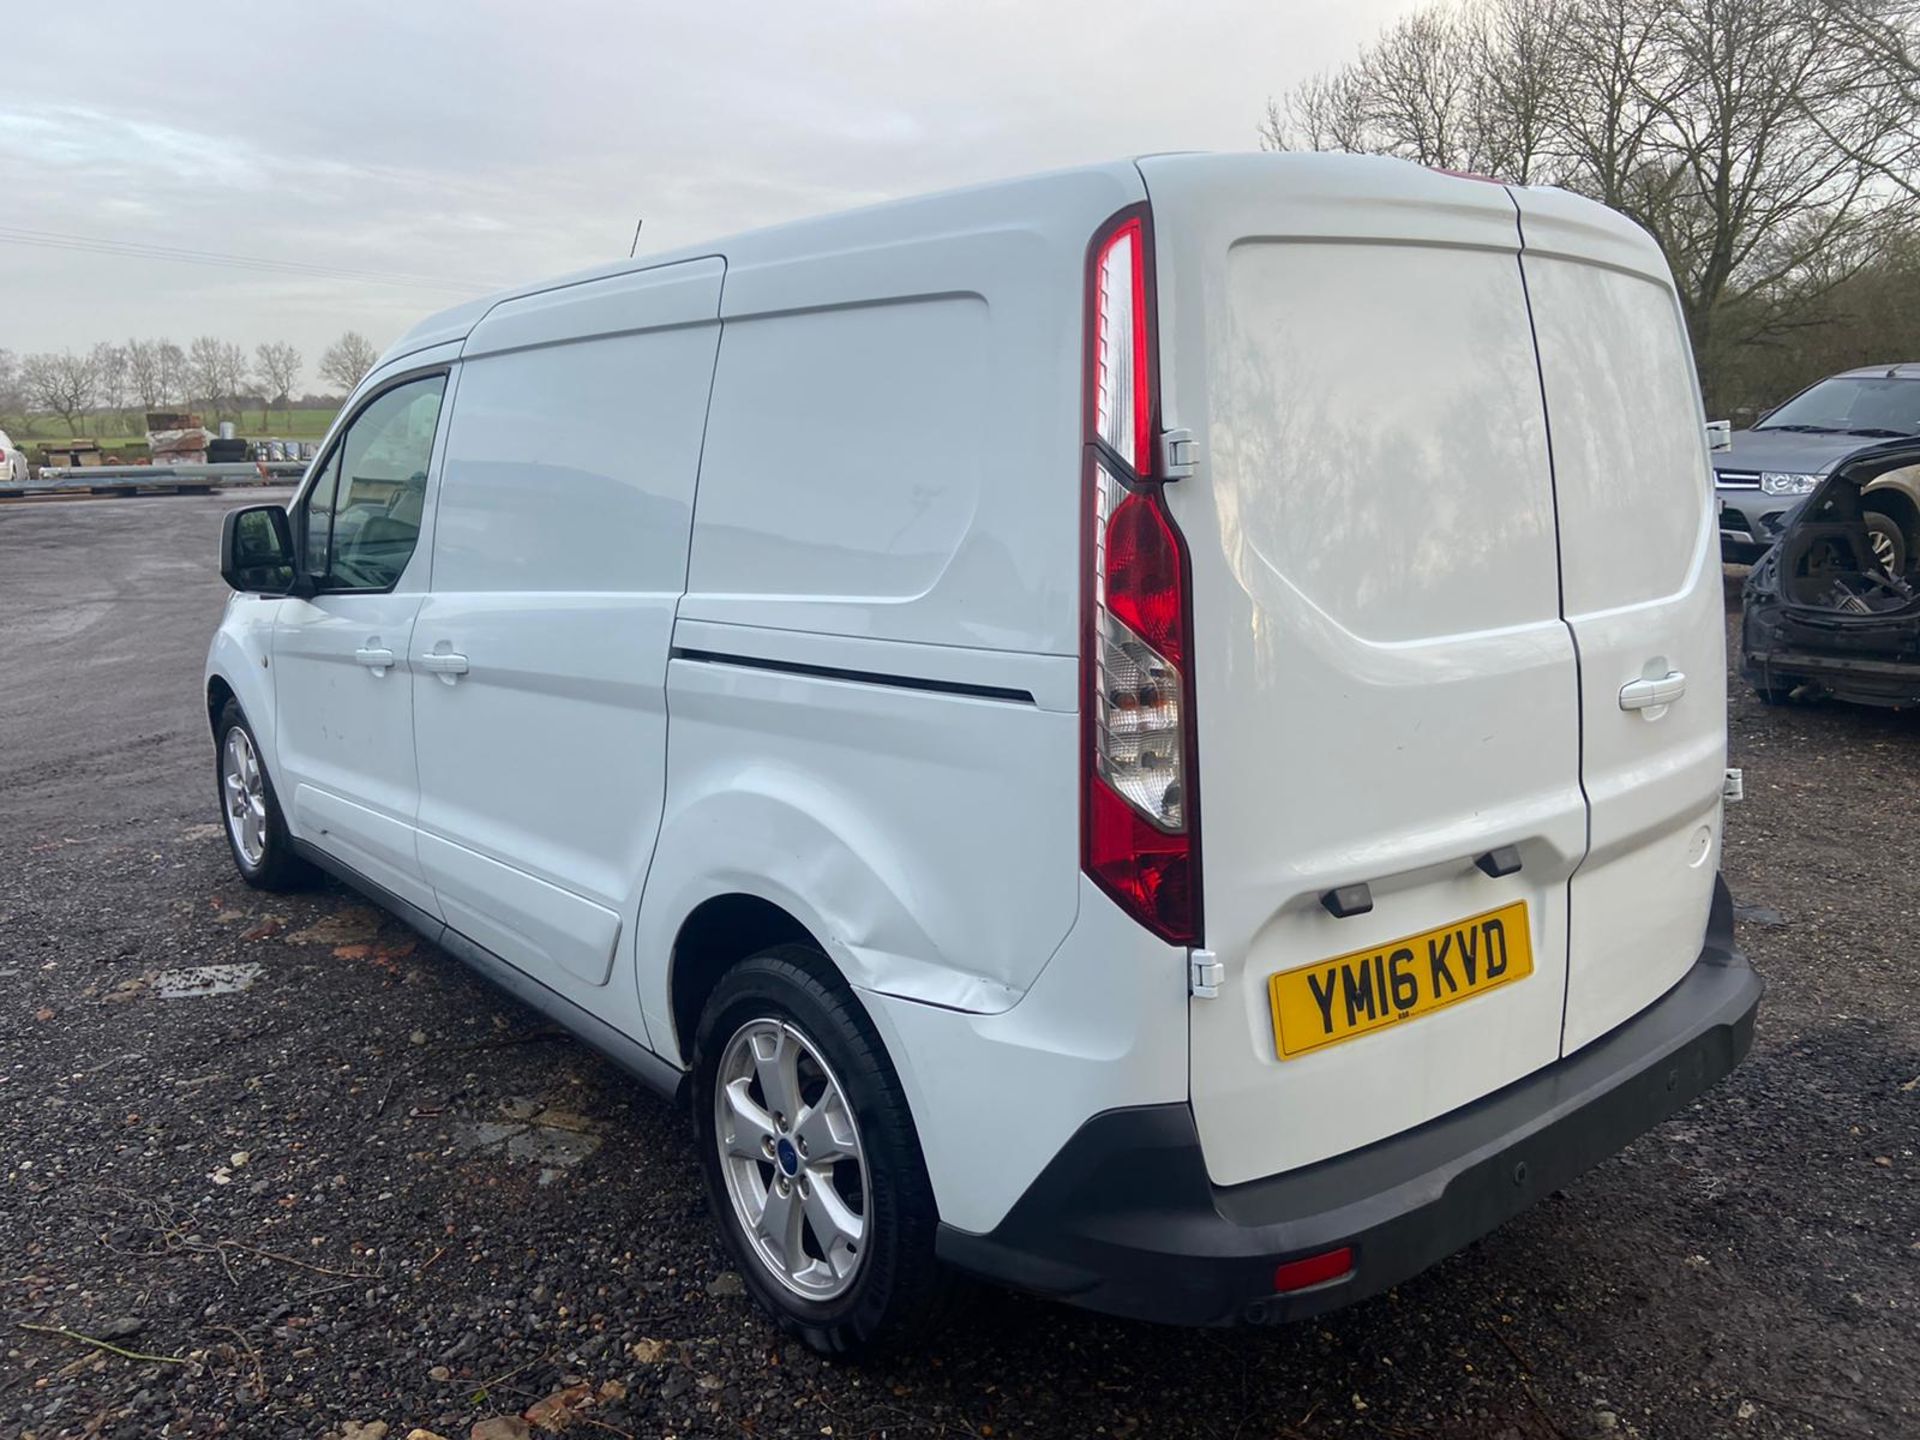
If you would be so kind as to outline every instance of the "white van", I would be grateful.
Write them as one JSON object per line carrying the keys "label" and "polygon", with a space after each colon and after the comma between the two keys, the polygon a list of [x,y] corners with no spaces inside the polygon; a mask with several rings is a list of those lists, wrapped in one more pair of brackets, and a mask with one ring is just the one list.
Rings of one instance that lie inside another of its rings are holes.
{"label": "white van", "polygon": [[1747,1049],[1761,984],[1736,950],[1718,869],[1725,748],[1724,610],[1706,440],[1675,290],[1654,243],[1622,217],[1578,198],[1357,157],[1181,155],[1087,168],[817,219],[515,292],[438,315],[401,340],[354,394],[291,506],[238,511],[222,538],[232,598],[205,673],[223,808],[240,873],[267,888],[325,868],[691,1109],[716,1215],[754,1296],[814,1347],[844,1353],[924,1328],[960,1271],[1116,1314],[1192,1324],[1292,1320],[1377,1293],[1443,1257],[1611,1153],[1726,1075]]}

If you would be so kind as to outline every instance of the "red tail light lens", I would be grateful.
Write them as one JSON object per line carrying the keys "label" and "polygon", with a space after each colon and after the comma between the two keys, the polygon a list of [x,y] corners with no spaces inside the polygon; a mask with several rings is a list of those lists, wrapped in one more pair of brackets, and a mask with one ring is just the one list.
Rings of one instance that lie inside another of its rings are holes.
{"label": "red tail light lens", "polygon": [[1353,1254],[1350,1246],[1284,1263],[1276,1267],[1273,1281],[1275,1293],[1286,1293],[1311,1288],[1349,1275],[1353,1269]]}
{"label": "red tail light lens", "polygon": [[1192,737],[1191,610],[1186,552],[1152,471],[1155,406],[1149,224],[1144,206],[1118,216],[1097,238],[1091,252],[1088,307],[1087,570],[1083,648],[1084,694],[1083,863],[1086,873],[1136,919],[1172,944],[1199,944],[1200,935]]}

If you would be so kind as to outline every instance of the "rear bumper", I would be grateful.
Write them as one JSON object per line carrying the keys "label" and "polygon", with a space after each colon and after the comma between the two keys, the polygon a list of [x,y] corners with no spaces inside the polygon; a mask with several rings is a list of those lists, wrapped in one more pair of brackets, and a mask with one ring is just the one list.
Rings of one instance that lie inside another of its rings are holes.
{"label": "rear bumper", "polygon": [[[1191,1111],[1184,1103],[1105,1111],[1083,1124],[992,1233],[979,1236],[942,1226],[938,1252],[952,1264],[996,1282],[1122,1316],[1184,1324],[1277,1323],[1315,1315],[1381,1292],[1439,1261],[1573,1179],[1694,1099],[1733,1069],[1750,1046],[1762,982],[1733,944],[1730,898],[1717,888],[1706,946],[1685,979],[1632,1020],[1551,1067],[1417,1129],[1305,1169],[1226,1188],[1209,1183]],[[1350,1245],[1354,1266],[1346,1277],[1284,1296],[1272,1292],[1275,1264]]]}

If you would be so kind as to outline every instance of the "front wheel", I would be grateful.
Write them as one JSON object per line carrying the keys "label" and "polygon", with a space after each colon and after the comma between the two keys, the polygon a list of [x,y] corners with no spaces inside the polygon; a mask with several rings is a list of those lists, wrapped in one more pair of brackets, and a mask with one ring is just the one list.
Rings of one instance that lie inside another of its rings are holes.
{"label": "front wheel", "polygon": [[262,890],[281,891],[297,888],[311,878],[311,868],[293,853],[285,822],[251,728],[236,701],[228,700],[216,726],[216,775],[225,831],[236,867],[247,884]]}
{"label": "front wheel", "polygon": [[848,1355],[902,1344],[924,1333],[944,1313],[953,1282],[933,1252],[938,1210],[903,1092],[867,1015],[822,955],[809,947],[785,944],[751,958],[723,977],[706,1007],[696,1037],[693,1110],[708,1193],[729,1249],[754,1299],[790,1332],[824,1355]]}

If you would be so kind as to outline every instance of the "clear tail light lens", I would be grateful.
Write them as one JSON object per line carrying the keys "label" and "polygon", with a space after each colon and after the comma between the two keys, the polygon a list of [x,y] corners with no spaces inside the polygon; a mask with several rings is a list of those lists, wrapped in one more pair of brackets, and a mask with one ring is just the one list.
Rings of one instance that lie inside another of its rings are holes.
{"label": "clear tail light lens", "polygon": [[1194,786],[1189,583],[1185,550],[1152,472],[1154,405],[1148,227],[1144,206],[1119,216],[1095,242],[1089,277],[1088,550],[1085,641],[1083,864],[1089,876],[1141,923],[1172,943],[1200,943]]}

